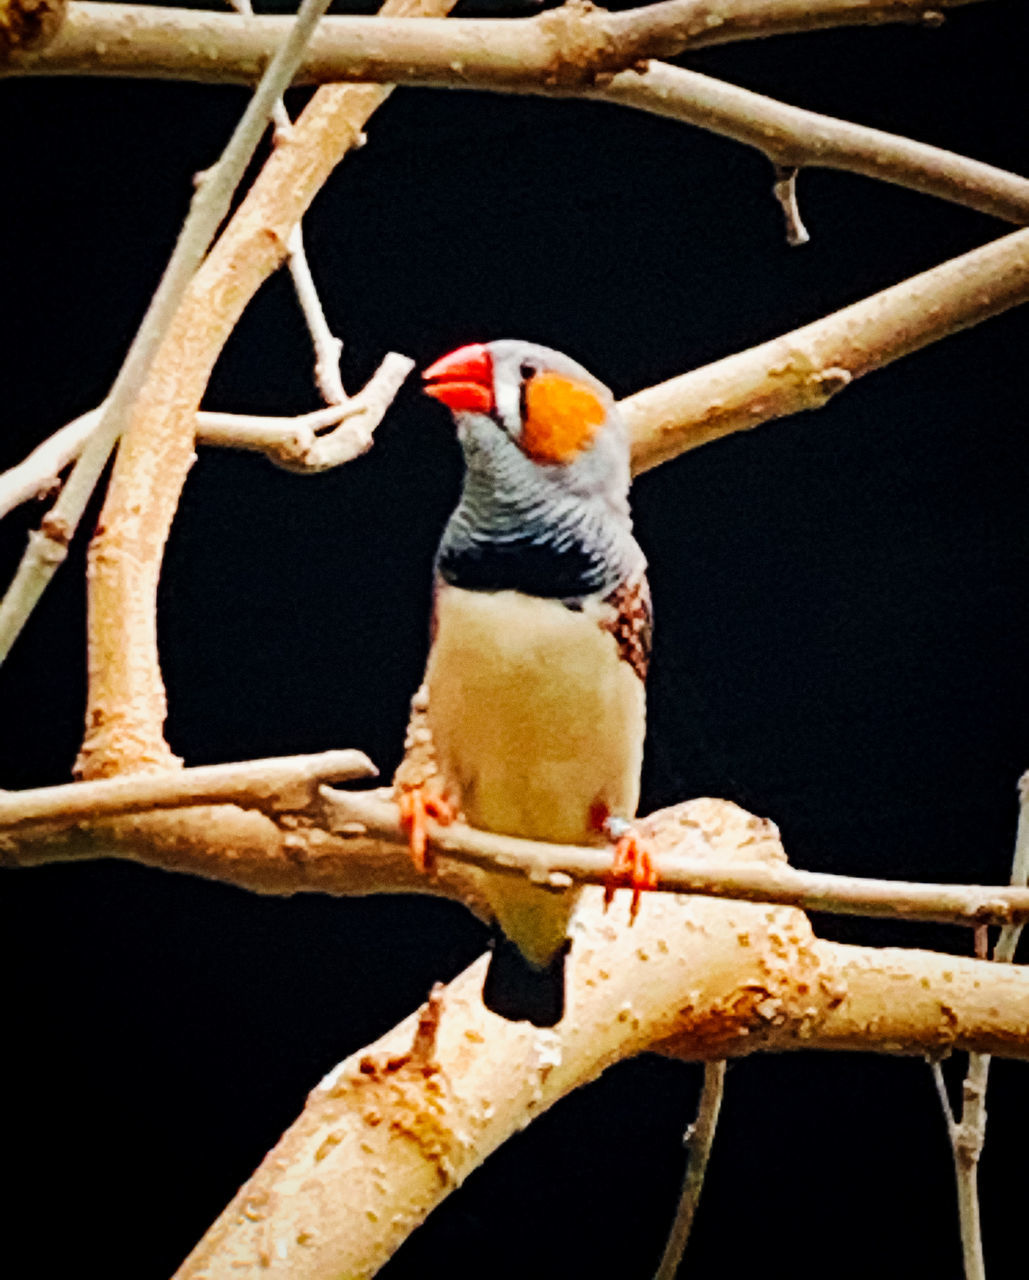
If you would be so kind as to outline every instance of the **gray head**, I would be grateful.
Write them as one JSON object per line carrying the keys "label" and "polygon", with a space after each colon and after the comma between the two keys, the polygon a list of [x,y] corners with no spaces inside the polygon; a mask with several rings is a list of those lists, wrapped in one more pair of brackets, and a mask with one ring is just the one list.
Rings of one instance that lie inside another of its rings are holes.
{"label": "gray head", "polygon": [[431,365],[423,374],[426,392],[452,409],[469,471],[493,472],[496,482],[517,473],[522,479],[587,500],[600,498],[617,512],[626,513],[629,481],[629,450],[626,430],[611,391],[573,359],[555,350],[522,340],[507,339],[463,347]]}
{"label": "gray head", "polygon": [[445,579],[458,585],[489,590],[509,587],[534,594],[571,599],[609,590],[645,563],[632,534],[628,502],[630,477],[628,435],[611,392],[578,363],[557,351],[521,340],[500,340],[486,344],[466,346],[437,361],[425,371],[426,392],[452,409],[467,466],[461,500],[447,524],[436,564]]}

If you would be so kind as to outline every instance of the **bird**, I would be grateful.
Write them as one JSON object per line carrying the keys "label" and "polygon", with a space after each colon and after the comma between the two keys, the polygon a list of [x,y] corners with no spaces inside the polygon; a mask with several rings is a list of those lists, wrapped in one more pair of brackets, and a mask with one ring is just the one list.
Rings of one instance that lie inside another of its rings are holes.
{"label": "bird", "polygon": [[[435,560],[433,619],[425,679],[413,701],[405,758],[394,780],[415,864],[426,869],[428,818],[463,821],[483,830],[550,842],[614,846],[605,902],[620,885],[633,889],[632,920],[642,891],[657,884],[648,852],[634,830],[645,733],[645,682],[651,649],[652,615],[645,557],[633,534],[629,503],[630,465],[628,432],[612,392],[574,359],[556,350],[517,338],[465,345],[429,365],[422,374],[425,393],[451,410],[466,465],[460,498],[445,527]],[[489,873],[483,879],[496,934],[482,993],[485,1006],[506,1019],[552,1028],[564,1015],[569,926],[580,890],[554,891],[515,874]]]}

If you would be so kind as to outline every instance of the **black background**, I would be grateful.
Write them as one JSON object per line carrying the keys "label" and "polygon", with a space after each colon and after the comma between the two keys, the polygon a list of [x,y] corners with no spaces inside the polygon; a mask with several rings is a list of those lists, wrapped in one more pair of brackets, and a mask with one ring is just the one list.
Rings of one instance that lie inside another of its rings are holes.
{"label": "black background", "polygon": [[[795,866],[857,874],[999,883],[1009,874],[1018,774],[1029,765],[1027,316],[1013,312],[866,378],[823,409],[703,448],[642,478],[633,490],[639,535],[650,559],[658,629],[643,809],[699,794],[724,795],[778,822]],[[463,342],[519,335],[569,350],[623,394],[785,331],[1005,232],[1005,225],[927,197],[846,174],[804,172],[799,193],[813,243],[788,249],[763,156],[685,126],[606,106],[436,91],[398,91],[317,200],[305,227],[331,323],[346,336],[345,377],[356,388],[389,348],[425,362]],[[33,1274],[66,1275],[90,1258],[109,1279],[168,1277],[333,1064],[384,1031],[483,950],[485,930],[459,906],[415,898],[277,900],[129,865],[102,863],[5,874],[1,899],[8,1232],[39,1251]],[[204,450],[189,479],[166,559],[159,618],[172,747],[192,764],[356,745],[388,774],[399,757],[408,699],[424,664],[431,555],[460,478],[448,416],[411,386],[402,393],[368,456],[327,476],[292,477],[257,457]],[[187,209],[192,174],[214,160],[246,100],[240,88],[55,79],[2,82],[2,466],[105,395]],[[960,1266],[949,1151],[925,1064],[871,1056],[801,1054],[736,1062],[689,1260],[690,1275],[958,1277]],[[410,1239],[384,1276],[650,1276],[678,1193],[682,1130],[694,1112],[700,1069],[647,1057],[612,1070],[508,1143]],[[954,11],[941,29],[889,26],[779,38],[691,54],[683,63],[788,101],[1025,170],[1027,6],[1003,1]],[[84,698],[83,535],[2,671],[2,785],[15,788],[66,780],[79,742]],[[283,274],[263,288],[218,364],[206,406],[283,414],[315,407],[307,337]],[[995,1062],[982,1179],[987,1263],[996,1270],[1022,1250],[1029,1137],[1025,1067]],[[960,930],[817,918],[823,935],[850,941],[969,951]],[[12,571],[38,507],[4,522],[0,568]]]}

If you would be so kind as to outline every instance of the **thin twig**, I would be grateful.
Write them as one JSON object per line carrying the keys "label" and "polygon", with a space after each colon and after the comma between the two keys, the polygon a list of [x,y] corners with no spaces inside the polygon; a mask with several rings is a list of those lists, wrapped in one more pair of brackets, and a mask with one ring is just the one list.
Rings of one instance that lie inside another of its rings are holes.
{"label": "thin twig", "polygon": [[[585,86],[651,58],[669,58],[689,49],[754,38],[841,26],[918,21],[923,15],[926,0],[693,0],[668,0],[616,13],[574,0],[531,18],[415,19],[411,24],[357,16],[330,17],[320,32],[298,77],[307,82],[351,81],[425,84],[444,81],[469,87],[494,88],[539,84],[559,89]],[[9,70],[15,74],[48,72],[191,77],[209,80],[252,79],[283,29],[284,18],[269,15],[241,21],[232,14],[133,5],[73,2],[63,31],[47,50],[18,57]],[[939,0],[940,6],[954,7],[978,0]]]}
{"label": "thin twig", "polygon": [[785,217],[787,242],[791,246],[800,246],[809,242],[810,237],[801,217],[796,192],[796,181],[799,170],[796,166],[776,166],[773,192],[783,211]]}
{"label": "thin twig", "polygon": [[100,419],[53,507],[31,542],[0,605],[0,662],[3,661],[67,551],[72,536],[114,446],[125,428],[128,416],[187,287],[229,209],[232,196],[266,128],[272,105],[291,81],[308,39],[331,0],[304,0],[220,158],[195,191],[188,215],[158,287],[101,411]]}
{"label": "thin twig", "polygon": [[[444,49],[433,58],[431,46],[414,50],[425,69],[414,82],[425,86],[478,87],[498,91],[588,98],[629,107],[689,123],[763,151],[775,165],[842,169],[907,187],[1019,224],[1029,221],[1029,179],[931,145],[789,105],[699,73],[655,61],[596,83],[576,86],[539,80],[516,85],[498,83],[488,60],[498,41],[509,35],[512,24],[506,20],[489,41],[480,41],[481,74],[473,80],[467,63]],[[84,3],[73,5],[71,20],[56,49],[23,65],[25,73],[67,72],[253,83],[263,64],[249,46],[254,34],[239,24],[209,28],[211,15],[204,11]],[[321,25],[297,80],[306,84],[337,81],[348,76],[353,58],[334,36],[340,19],[329,17]],[[409,74],[412,62],[406,57],[382,71],[395,78]],[[126,39],[128,14],[132,23],[132,39]]]}
{"label": "thin twig", "polygon": [[633,468],[637,473],[722,436],[801,411],[821,407],[860,376],[1029,299],[1029,228],[1010,234],[913,277],[781,337],[647,389],[620,402],[632,436]]}
{"label": "thin twig", "polygon": [[688,1152],[688,1162],[676,1214],[662,1258],[655,1275],[655,1280],[674,1280],[687,1244],[702,1191],[723,1097],[726,1068],[726,1062],[722,1060],[705,1064],[703,1085],[698,1107],[697,1119],[687,1132],[685,1142]]}
{"label": "thin twig", "polygon": [[[325,461],[335,452],[340,454],[340,461],[347,460],[341,448],[327,449],[318,436],[352,417],[361,419],[349,429],[355,441],[355,457],[359,443],[366,446],[389,403],[386,397],[388,372],[389,385],[400,388],[402,367],[409,371],[414,363],[393,353],[365,388],[351,399],[294,417],[223,413],[201,410],[196,415],[197,444],[233,448],[263,453],[272,461],[296,472],[315,472],[340,463]],[[0,519],[21,504],[43,495],[59,486],[61,473],[79,454],[98,423],[101,411],[99,406],[83,414],[54,433],[20,463],[0,475]]]}
{"label": "thin twig", "polygon": [[320,471],[336,467],[358,456],[371,446],[374,432],[414,366],[414,360],[391,351],[384,358],[378,369],[362,390],[345,401],[346,411],[335,430],[316,437],[295,459],[281,456],[276,459],[285,468],[307,472]]}
{"label": "thin twig", "polygon": [[[325,85],[313,95],[281,145],[275,147],[190,284],[141,393],[110,480],[98,530],[89,551],[87,732],[76,767],[82,776],[100,776],[169,762],[173,756],[163,733],[167,704],[153,620],[163,551],[195,450],[195,418],[217,357],[258,287],[284,261],[290,234],[333,169],[352,147],[360,146],[369,117],[389,95],[390,85]],[[385,0],[383,9],[396,16],[447,12],[455,0]],[[259,20],[229,18],[243,28]],[[368,436],[362,429],[354,443],[359,449]]]}
{"label": "thin twig", "polygon": [[943,1115],[949,1138],[953,1142],[954,1133],[956,1122],[940,1060],[936,1057],[928,1060]]}
{"label": "thin twig", "polygon": [[[953,1152],[964,1268],[966,1280],[985,1280],[978,1187],[978,1164],[984,1144],[987,1115],[985,1103],[990,1065],[989,1054],[970,1053],[962,1091],[961,1120],[956,1119],[948,1101],[941,1067],[933,1062],[933,1073],[944,1107]],[[1025,886],[1029,880],[1029,772],[1019,782],[1020,807],[1013,859],[1011,882],[1013,886]],[[1024,923],[1012,921],[1002,928],[994,953],[994,963],[1012,963]]]}
{"label": "thin twig", "polygon": [[0,791],[0,836],[33,826],[63,827],[114,816],[202,804],[231,804],[273,812],[310,808],[318,785],[374,777],[377,771],[369,759],[357,750],[337,750],[320,753],[118,776],[17,792]]}
{"label": "thin twig", "polygon": [[584,97],[625,106],[693,125],[764,152],[775,166],[804,168],[827,168],[855,173],[966,206],[1016,224],[1029,223],[1029,179],[939,147],[797,107],[699,73],[659,62],[650,62],[644,71],[619,73],[607,86],[586,91]]}
{"label": "thin twig", "polygon": [[[308,262],[303,236],[302,223],[298,222],[289,237],[287,248],[287,264],[315,352],[314,377],[319,391],[327,405],[343,404],[347,399],[340,372],[340,362],[343,342],[331,332]],[[292,121],[281,96],[272,107],[276,143],[288,137],[292,130]],[[254,13],[250,0],[227,0],[236,13],[253,18]]]}
{"label": "thin twig", "polygon": [[291,234],[288,243],[288,266],[300,306],[310,334],[315,354],[314,374],[317,387],[328,405],[346,403],[347,398],[340,373],[340,361],[344,344],[330,329],[311,271],[304,244],[302,224],[298,223]]}
{"label": "thin twig", "polygon": [[[674,849],[654,859],[659,891],[774,903],[830,913],[972,925],[985,921],[1029,921],[1029,890],[1018,888],[912,883],[797,871],[783,863],[735,861],[724,865],[713,863],[699,831],[685,827]],[[488,871],[527,876],[531,881],[561,891],[576,883],[604,885],[610,876],[610,850],[531,841],[478,830],[457,822],[446,826],[429,823],[433,846],[442,855]],[[377,792],[345,792],[323,787],[323,823],[328,829],[342,831],[366,830],[403,844],[407,839],[395,805]],[[647,819],[639,824],[641,837],[648,837]]]}

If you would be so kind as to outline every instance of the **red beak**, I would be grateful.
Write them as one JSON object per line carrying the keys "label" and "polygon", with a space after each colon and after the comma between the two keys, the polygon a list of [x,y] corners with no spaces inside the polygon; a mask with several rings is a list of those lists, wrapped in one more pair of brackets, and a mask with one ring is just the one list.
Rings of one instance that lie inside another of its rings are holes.
{"label": "red beak", "polygon": [[460,348],[432,364],[422,373],[425,393],[446,405],[453,411],[465,411],[489,413],[494,409],[492,360],[488,348],[481,344],[472,344]]}

